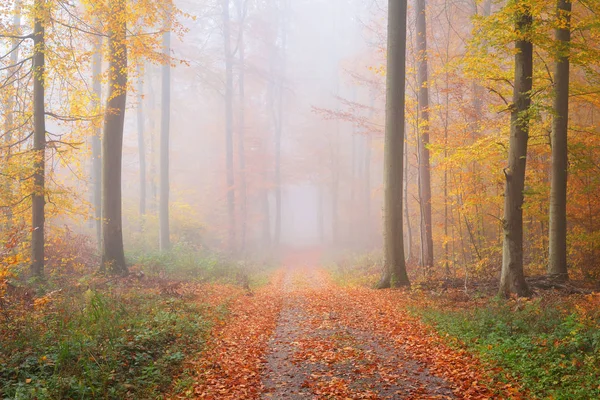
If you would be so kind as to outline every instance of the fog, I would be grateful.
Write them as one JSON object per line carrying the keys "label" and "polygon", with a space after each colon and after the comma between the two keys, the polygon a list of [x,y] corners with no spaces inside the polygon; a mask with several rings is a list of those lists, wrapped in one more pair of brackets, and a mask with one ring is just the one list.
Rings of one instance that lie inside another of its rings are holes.
{"label": "fog", "polygon": [[[382,248],[383,141],[385,105],[387,2],[380,0],[249,0],[150,1],[126,2],[127,29],[123,43],[127,53],[122,162],[100,154],[106,138],[121,131],[106,129],[115,107],[107,105],[121,88],[113,82],[115,58],[109,46],[115,3],[79,3],[51,2],[51,21],[46,28],[46,54],[45,110],[47,122],[45,219],[50,229],[67,226],[101,243],[107,229],[99,229],[112,218],[103,213],[102,198],[109,198],[112,205],[121,203],[104,193],[122,181],[122,228],[126,251],[140,253],[172,245],[205,249],[240,258],[264,258],[289,248],[319,248],[336,253],[349,251],[361,253]],[[493,9],[489,1],[428,1],[429,107],[418,104],[418,63],[415,4],[409,2],[407,52],[404,218],[407,258],[415,262],[425,230],[429,240],[434,233],[438,255],[443,248],[445,261],[467,265],[483,247],[498,249],[497,216],[501,213],[496,173],[485,179],[478,173],[504,157],[501,147],[487,154],[479,149],[509,126],[490,108],[501,106],[500,97],[484,93],[476,62],[467,61],[469,42],[474,18]],[[21,196],[45,197],[31,194],[31,150],[35,146],[31,136],[34,92],[31,78],[33,1],[3,3],[0,22],[5,32],[22,31],[27,36],[4,35],[2,64],[7,80],[2,103],[7,142],[5,176],[26,183],[16,188],[5,184],[4,202],[25,228],[33,206]],[[419,137],[422,127],[429,127],[431,160],[431,199],[421,199]],[[101,165],[122,164],[122,179],[109,178],[103,187]],[[482,167],[472,172],[460,156],[465,154]],[[116,158],[122,148],[113,145],[105,154]],[[428,123],[419,119],[424,109],[431,110]],[[497,69],[508,71],[506,54]],[[468,183],[477,180],[485,182],[480,188]],[[431,214],[421,207],[433,204]],[[460,165],[448,174],[453,162]],[[431,224],[422,217],[431,215]],[[488,128],[489,136],[479,135]]]}
{"label": "fog", "polygon": [[[201,242],[227,251],[251,253],[270,252],[280,247],[368,248],[379,243],[381,165],[380,118],[382,114],[381,79],[368,69],[375,60],[368,45],[379,40],[377,26],[386,15],[377,2],[347,0],[267,2],[245,0],[245,16],[240,22],[236,3],[230,5],[233,70],[234,186],[227,188],[226,155],[226,85],[222,8],[219,2],[176,2],[185,15],[179,18],[186,31],[171,44],[173,61],[171,91],[170,173],[172,232],[177,237],[190,223],[201,230]],[[129,95],[124,148],[124,197],[126,226],[135,231],[134,225],[139,223],[140,174],[137,111],[140,106],[143,111],[143,131],[148,160],[147,202],[150,212],[156,209],[161,79],[160,66],[145,62],[136,89],[142,94],[141,104],[137,95]],[[281,234],[277,241],[276,123],[281,118]],[[235,243],[229,243],[228,190],[235,195]],[[244,76],[244,99],[240,100],[240,70]],[[240,141],[243,141],[244,167],[240,165]],[[245,60],[242,71],[239,59],[242,44]],[[125,241],[141,238],[125,235]],[[243,44],[239,42],[243,28]]]}

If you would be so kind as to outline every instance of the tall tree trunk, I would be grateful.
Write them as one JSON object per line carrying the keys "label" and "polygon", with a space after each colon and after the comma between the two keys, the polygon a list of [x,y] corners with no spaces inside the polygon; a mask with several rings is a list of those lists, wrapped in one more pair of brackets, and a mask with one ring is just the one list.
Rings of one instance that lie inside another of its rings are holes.
{"label": "tall tree trunk", "polygon": [[235,252],[236,248],[236,228],[234,164],[233,121],[233,56],[231,50],[231,35],[229,6],[230,6],[229,0],[222,0],[222,7],[223,28],[226,84],[225,91],[225,121],[226,129],[225,133],[226,139],[226,171],[227,193],[228,219],[229,217],[228,230],[228,244],[230,252]]}
{"label": "tall tree trunk", "polygon": [[[263,166],[262,174],[263,182],[263,188],[261,188],[260,199],[260,203],[262,215],[262,243],[263,249],[266,253],[271,247],[271,221],[270,214],[269,193],[268,184],[270,175],[266,163]],[[266,158],[267,150],[267,146],[263,144],[262,149]]]}
{"label": "tall tree trunk", "polygon": [[109,26],[109,88],[104,127],[102,146],[103,234],[102,271],[126,275],[127,271],[124,254],[122,224],[122,161],[124,124],[127,90],[127,66],[128,62],[126,40],[126,0],[110,0],[112,14]]}
{"label": "tall tree trunk", "polygon": [[146,167],[146,150],[144,132],[144,85],[144,81],[140,65],[138,63],[138,78],[137,101],[138,105],[137,112],[137,125],[138,147],[140,175],[139,174],[140,186],[139,202],[140,224],[140,230],[143,230],[144,218],[146,214],[146,195],[147,191],[146,186],[147,186]]}
{"label": "tall tree trunk", "polygon": [[276,102],[277,106],[276,114],[275,139],[275,222],[274,245],[279,247],[281,236],[282,214],[282,201],[281,174],[283,119],[284,86],[285,64],[285,56],[287,45],[287,22],[288,0],[283,0],[283,9],[281,12],[281,47],[280,62],[277,81],[277,98]]}
{"label": "tall tree trunk", "polygon": [[[92,203],[94,212],[97,249],[102,250],[102,163],[101,158],[102,146],[101,141],[102,129],[99,124],[91,138],[92,158],[92,169],[91,173],[92,179]],[[92,61],[92,71],[94,102],[94,108],[97,112],[101,109],[100,105],[102,100],[102,36],[97,36],[94,40],[94,53]]]}
{"label": "tall tree trunk", "polygon": [[405,117],[406,44],[407,10],[407,1],[388,0],[388,39],[387,62],[387,93],[384,161],[384,270],[378,288],[387,288],[393,284],[397,286],[406,286],[410,284],[406,270],[404,254],[403,233],[403,162]]}
{"label": "tall tree trunk", "polygon": [[[365,139],[364,168],[364,215],[364,228],[363,239],[365,244],[370,248],[373,242],[373,226],[371,218],[371,197],[372,193],[371,182],[372,145],[371,132],[367,132]],[[370,98],[370,105],[369,120],[372,120],[375,110],[375,93],[371,91]]]}
{"label": "tall tree trunk", "polygon": [[525,2],[516,16],[516,31],[522,38],[516,41],[514,96],[511,117],[511,129],[509,146],[508,167],[504,171],[506,180],[504,218],[503,260],[499,294],[507,298],[512,292],[520,296],[528,296],[530,291],[524,277],[523,266],[523,210],[526,163],[530,116],[533,64],[533,45],[529,37],[533,22],[530,8]]}
{"label": "tall tree trunk", "polygon": [[45,221],[45,162],[46,136],[45,113],[45,37],[46,5],[45,0],[35,0],[34,5],[34,30],[33,35],[34,49],[33,60],[34,72],[33,95],[34,132],[33,139],[34,163],[34,172],[33,176],[34,182],[32,197],[32,239],[31,243],[32,259],[31,272],[38,276],[42,276],[44,271]]}
{"label": "tall tree trunk", "polygon": [[[151,112],[149,112],[150,118],[149,117],[150,126],[148,131],[149,135],[148,174],[149,193],[148,210],[151,214],[156,214],[158,210],[158,189],[157,185],[158,181],[157,172],[158,169],[157,164],[158,159],[157,154],[157,120],[156,116],[157,102],[156,88],[153,82],[154,71],[149,69],[148,77],[149,88],[148,89],[148,105]],[[146,66],[148,69],[153,68],[150,64]]]}
{"label": "tall tree trunk", "polygon": [[429,141],[429,98],[428,75],[427,37],[426,14],[426,4],[425,0],[417,0],[417,41],[418,63],[418,84],[419,92],[418,96],[419,108],[419,134],[418,138],[419,154],[419,168],[420,180],[422,220],[421,239],[422,250],[423,256],[422,263],[424,267],[429,268],[433,266],[434,259],[433,253],[431,194],[430,160],[428,147]]}
{"label": "tall tree trunk", "polygon": [[363,236],[365,244],[370,247],[371,245],[373,231],[373,227],[371,219],[371,179],[372,139],[369,133],[365,138],[364,171],[364,232]]}
{"label": "tall tree trunk", "polygon": [[566,208],[567,204],[568,154],[569,94],[570,72],[570,57],[569,53],[571,37],[571,13],[572,5],[570,0],[558,0],[557,9],[558,28],[556,30],[555,35],[559,46],[554,78],[555,82],[554,113],[552,129],[552,170],[550,204],[549,246],[549,257],[548,274],[562,280],[568,280],[567,257],[567,221]]}
{"label": "tall tree trunk", "polygon": [[[12,133],[14,128],[15,99],[11,92],[6,104],[5,133],[4,141],[6,148],[6,164],[8,164],[12,155],[11,147],[12,145]],[[14,5],[13,26],[14,34],[18,37],[21,33],[21,14],[22,4],[20,0],[16,0]],[[19,52],[20,42],[16,38],[12,40],[11,47],[10,65],[16,66],[19,58]],[[13,222],[13,216],[12,207],[6,207],[6,228],[11,229]],[[6,179],[5,184],[5,190],[10,203],[12,203],[12,199],[13,187],[10,179]],[[7,71],[9,75],[19,72],[12,68]],[[15,84],[11,84],[11,91],[18,88]]]}
{"label": "tall tree trunk", "polygon": [[[404,150],[404,174],[403,179],[404,189],[404,205],[403,205],[406,221],[407,232],[406,233],[406,246],[407,252],[406,257],[410,264],[413,257],[412,252],[412,227],[410,218],[408,198],[408,169],[409,165],[408,150],[408,144],[405,139]],[[407,131],[405,123],[405,136]]]}
{"label": "tall tree trunk", "polygon": [[169,208],[170,184],[169,177],[170,163],[169,151],[170,133],[171,90],[171,64],[170,60],[171,44],[171,12],[169,11],[166,16],[165,24],[166,30],[163,36],[163,53],[166,58],[165,63],[162,67],[162,86],[161,123],[160,146],[160,169],[159,224],[159,246],[161,251],[166,251],[170,249],[171,245],[170,241]]}
{"label": "tall tree trunk", "polygon": [[[448,165],[445,165],[444,170],[444,246],[444,268],[446,277],[450,278],[450,269],[449,246],[448,240],[449,224],[448,212],[449,210],[449,201],[448,194],[449,196],[448,183],[448,174],[449,170]],[[448,155],[449,122],[450,116],[450,99],[449,74],[446,70],[445,79],[445,104],[444,127],[444,158],[447,159]],[[449,63],[449,49],[447,46],[447,56],[446,63]],[[448,36],[450,36],[450,32],[448,32]]]}
{"label": "tall tree trunk", "polygon": [[239,167],[240,171],[239,175],[240,185],[240,209],[241,227],[240,250],[245,253],[247,230],[247,191],[246,168],[245,141],[245,48],[244,33],[245,11],[245,4],[244,0],[237,0],[239,27],[239,41],[238,45],[239,57],[239,76],[238,80],[239,90],[239,116],[238,139],[238,149]]}

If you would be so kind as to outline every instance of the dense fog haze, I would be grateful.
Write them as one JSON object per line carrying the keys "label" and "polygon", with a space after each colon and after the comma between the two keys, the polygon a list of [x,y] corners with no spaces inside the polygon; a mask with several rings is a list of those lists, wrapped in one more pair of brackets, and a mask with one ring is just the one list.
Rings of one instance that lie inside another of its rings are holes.
{"label": "dense fog haze", "polygon": [[[373,52],[367,45],[379,39],[373,28],[385,15],[377,2],[345,1],[306,1],[266,2],[244,1],[245,14],[241,25],[236,1],[230,5],[233,59],[235,182],[237,226],[236,248],[241,246],[241,211],[239,141],[244,140],[247,217],[247,249],[253,251],[272,250],[276,226],[275,161],[276,143],[275,118],[281,100],[281,246],[375,246],[379,236],[381,168],[378,130],[356,120],[349,114],[357,110],[367,123],[380,124],[382,94],[377,92],[381,79],[367,69]],[[173,41],[171,128],[171,192],[174,226],[192,224],[204,242],[228,249],[225,119],[225,77],[222,6],[219,2],[181,2],[176,5],[190,17],[180,17],[187,31]],[[138,223],[139,177],[138,107],[142,108],[149,184],[147,190],[149,209],[156,208],[158,133],[160,126],[160,66],[145,62],[141,74],[133,85],[142,95],[141,104],[136,92],[129,95],[124,148],[124,191],[125,217],[131,229]],[[239,61],[240,27],[244,35],[244,126],[240,126]],[[365,187],[365,165],[369,164],[369,188]],[[367,227],[364,217],[368,195],[370,207]],[[349,232],[359,222],[362,226],[357,235]],[[372,159],[366,160],[366,146],[372,147]],[[267,220],[270,226],[268,239],[263,230]],[[268,203],[268,217],[263,205],[266,196]],[[368,145],[366,135],[373,136]],[[135,234],[125,240],[137,238]]]}

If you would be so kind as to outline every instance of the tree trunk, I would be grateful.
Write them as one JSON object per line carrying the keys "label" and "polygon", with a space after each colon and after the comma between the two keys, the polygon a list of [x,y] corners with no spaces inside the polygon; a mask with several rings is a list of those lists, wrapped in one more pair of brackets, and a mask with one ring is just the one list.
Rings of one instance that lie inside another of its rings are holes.
{"label": "tree trunk", "polygon": [[406,46],[407,1],[388,0],[388,39],[387,62],[387,92],[384,160],[384,270],[378,288],[386,288],[392,285],[399,286],[410,286],[405,264],[403,237],[403,184],[403,162],[405,119]]}
{"label": "tree trunk", "polygon": [[[154,72],[149,69],[148,79],[149,86],[148,89],[148,101],[147,103],[151,111],[149,120],[150,126],[148,131],[149,135],[148,174],[149,193],[148,210],[151,214],[156,214],[158,210],[158,189],[157,184],[158,180],[157,173],[158,168],[157,163],[157,131],[156,127],[157,123],[157,118],[155,117],[157,106],[157,98],[155,85],[153,83]],[[150,64],[146,66],[148,69],[153,68]]]}
{"label": "tree trunk", "polygon": [[324,204],[324,187],[323,183],[319,183],[317,188],[318,192],[318,216],[317,214],[318,222],[318,228],[320,241],[321,245],[325,246],[325,237]]}
{"label": "tree trunk", "polygon": [[[91,173],[93,189],[92,190],[92,203],[94,211],[96,238],[98,248],[101,252],[102,246],[102,162],[101,157],[102,147],[101,140],[102,130],[99,124],[91,138],[92,156],[92,169]],[[94,41],[94,53],[92,61],[92,71],[94,102],[94,108],[97,112],[101,109],[100,104],[102,100],[102,36],[97,36]]]}
{"label": "tree trunk", "polygon": [[281,176],[281,171],[283,122],[284,81],[285,67],[285,55],[287,44],[287,28],[286,24],[288,0],[283,0],[283,7],[281,19],[281,59],[278,74],[277,95],[278,99],[276,101],[277,107],[277,111],[275,131],[275,218],[274,246],[279,246],[281,237],[282,213],[282,199]]}
{"label": "tree trunk", "polygon": [[528,4],[523,4],[523,8],[516,16],[516,32],[526,37],[516,41],[514,96],[512,107],[508,163],[508,168],[503,171],[506,178],[504,220],[503,260],[499,294],[507,298],[511,293],[515,293],[519,296],[527,296],[531,294],[524,277],[523,266],[523,210],[526,163],[530,116],[533,64],[533,46],[531,40],[527,38],[533,23],[533,18]]}
{"label": "tree trunk", "polygon": [[548,274],[562,280],[568,280],[567,257],[567,217],[566,213],[567,199],[568,161],[568,146],[569,100],[570,65],[569,50],[571,35],[571,13],[572,5],[570,0],[558,0],[557,9],[559,26],[555,33],[559,46],[554,78],[555,82],[554,113],[552,129],[552,170],[550,204],[549,247],[549,257]]}
{"label": "tree trunk", "polygon": [[422,220],[421,238],[423,258],[422,263],[425,268],[429,268],[433,266],[434,259],[433,254],[432,221],[430,163],[429,150],[427,147],[429,143],[429,99],[428,76],[427,41],[426,12],[426,7],[425,0],[417,0],[417,41],[418,63],[418,84],[419,92],[418,97],[420,118],[419,119],[419,134],[418,138],[419,154],[419,166],[421,198]]}
{"label": "tree trunk", "polygon": [[239,117],[238,140],[238,152],[240,175],[239,173],[240,185],[240,206],[241,228],[240,249],[243,254],[246,248],[247,224],[247,190],[246,167],[245,142],[245,50],[244,31],[245,13],[246,13],[244,0],[237,0],[239,27],[239,81]]}
{"label": "tree trunk", "polygon": [[137,123],[138,145],[140,176],[139,174],[140,184],[139,213],[140,213],[140,230],[143,230],[144,218],[146,214],[146,185],[147,181],[146,174],[146,154],[144,132],[144,99],[143,95],[144,85],[144,81],[139,63],[138,65],[138,80],[137,101],[138,105],[137,114]]}
{"label": "tree trunk", "polygon": [[44,0],[36,0],[34,4],[35,11],[33,40],[34,44],[33,64],[34,68],[33,97],[34,131],[33,140],[34,162],[34,172],[33,176],[34,182],[32,197],[32,239],[31,243],[32,259],[32,273],[38,276],[42,276],[44,271],[45,221],[45,159],[46,137],[45,114],[45,29],[44,29],[46,5]]}
{"label": "tree trunk", "polygon": [[[268,183],[270,175],[268,172],[268,169],[266,163],[263,166],[262,174],[264,187],[261,189],[260,202],[262,214],[262,241],[263,249],[266,253],[271,247],[271,222],[270,215],[269,194]],[[266,146],[267,145],[263,144],[262,149],[266,158],[267,151]]]}
{"label": "tree trunk", "polygon": [[373,227],[371,219],[371,167],[372,139],[369,133],[365,139],[364,169],[364,227],[363,225],[364,233],[363,235],[364,239],[364,243],[370,248],[372,241]]}
{"label": "tree trunk", "polygon": [[102,146],[103,234],[102,271],[126,275],[127,271],[124,254],[122,224],[122,161],[124,124],[127,90],[127,71],[126,20],[125,15],[126,0],[111,0],[112,17],[109,26],[109,88],[104,127]]}
{"label": "tree trunk", "polygon": [[[408,195],[408,168],[409,164],[408,151],[408,145],[406,141],[404,143],[404,174],[403,179],[404,189],[404,205],[403,205],[406,221],[406,226],[407,230],[406,235],[406,257],[409,262],[409,264],[413,257],[412,252],[412,229],[409,210]],[[405,123],[405,135],[407,131]]]}
{"label": "tree trunk", "polygon": [[233,253],[236,249],[236,226],[235,203],[234,157],[233,128],[233,64],[231,48],[231,42],[229,4],[229,0],[222,0],[222,7],[223,28],[226,83],[225,92],[225,121],[226,129],[225,133],[226,139],[226,171],[227,193],[228,219],[229,217],[228,230],[228,242],[229,250]]}
{"label": "tree trunk", "polygon": [[[12,155],[11,153],[12,133],[14,129],[15,97],[12,93],[7,100],[6,108],[5,131],[4,141],[6,148],[6,164],[7,166]],[[13,28],[15,35],[19,36],[21,33],[21,14],[22,4],[20,0],[16,0],[14,5]],[[10,65],[13,66],[17,65],[19,58],[19,53],[20,41],[16,38],[12,40],[11,47]],[[5,229],[11,229],[13,222],[13,216],[12,207],[6,207],[6,220]],[[13,184],[10,180],[6,178],[5,189],[9,203],[12,203]],[[9,75],[19,72],[15,69],[11,68],[7,71]],[[18,90],[18,87],[12,83],[10,90]]]}
{"label": "tree trunk", "polygon": [[161,111],[160,157],[159,220],[159,247],[161,251],[168,251],[171,246],[170,240],[169,207],[170,186],[169,165],[170,118],[171,100],[171,64],[170,60],[171,42],[171,12],[169,11],[165,20],[166,31],[163,36],[163,53],[166,58],[165,63],[162,67],[162,89],[161,94],[162,98]]}

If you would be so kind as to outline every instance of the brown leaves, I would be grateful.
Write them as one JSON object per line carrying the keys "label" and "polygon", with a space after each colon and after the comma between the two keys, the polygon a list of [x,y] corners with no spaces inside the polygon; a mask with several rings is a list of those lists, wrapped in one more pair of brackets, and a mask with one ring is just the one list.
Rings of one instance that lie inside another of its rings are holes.
{"label": "brown leaves", "polygon": [[[407,294],[399,291],[377,291],[361,288],[343,289],[333,285],[322,270],[305,268],[288,271],[286,290],[282,292],[283,270],[275,279],[275,283],[261,290],[253,297],[238,295],[232,303],[230,319],[215,328],[208,350],[192,365],[197,373],[194,393],[197,398],[214,399],[254,399],[263,396],[277,398],[358,399],[394,398],[419,399],[461,399],[524,398],[517,385],[500,385],[491,381],[481,363],[466,351],[448,348],[438,334],[402,310],[402,304],[408,302]],[[268,358],[269,372],[264,366]],[[269,342],[274,331],[276,336]]]}
{"label": "brown leaves", "polygon": [[202,354],[200,359],[191,363],[190,367],[195,369],[197,382],[193,391],[197,398],[208,399],[242,399],[257,398],[262,390],[262,386],[260,374],[267,342],[275,326],[278,313],[281,306],[281,297],[279,291],[280,275],[274,277],[273,284],[259,290],[254,297],[244,296],[242,292],[231,302],[230,317],[227,323],[218,325],[213,331],[211,340],[208,344],[208,349]]}

